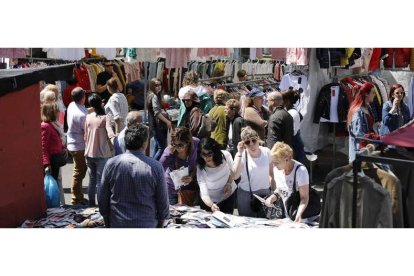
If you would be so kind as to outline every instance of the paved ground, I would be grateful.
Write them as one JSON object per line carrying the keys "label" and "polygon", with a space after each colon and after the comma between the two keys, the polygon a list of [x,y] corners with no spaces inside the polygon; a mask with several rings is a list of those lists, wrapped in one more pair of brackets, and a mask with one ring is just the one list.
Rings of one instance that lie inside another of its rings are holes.
{"label": "paved ground", "polygon": [[[333,166],[333,155],[332,146],[328,146],[323,149],[317,152],[318,158],[313,164],[313,180],[312,182],[316,190],[321,193],[323,191],[324,181],[325,176],[332,170]],[[71,193],[70,189],[71,185],[73,166],[71,158],[66,165],[62,169],[62,182],[65,198],[65,202],[67,205],[71,205]],[[346,165],[348,162],[348,157],[338,151],[335,155],[335,167]],[[87,173],[83,181],[83,191],[85,195],[85,198],[88,198],[87,193],[87,189],[89,181],[89,177]],[[310,162],[304,162],[308,169],[310,168]]]}

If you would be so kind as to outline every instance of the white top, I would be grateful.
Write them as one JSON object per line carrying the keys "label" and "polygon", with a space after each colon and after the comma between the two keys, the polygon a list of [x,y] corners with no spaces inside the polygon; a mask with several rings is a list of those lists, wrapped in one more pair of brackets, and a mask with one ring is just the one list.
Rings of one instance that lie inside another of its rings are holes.
{"label": "white top", "polygon": [[73,100],[69,105],[67,111],[67,122],[68,126],[67,137],[67,149],[70,151],[80,151],[85,149],[84,133],[85,131],[85,122],[87,114],[87,109],[82,105],[75,103]]}
{"label": "white top", "polygon": [[200,189],[200,193],[201,197],[205,196],[209,196],[212,201],[216,203],[224,200],[230,196],[236,189],[236,183],[232,180],[232,192],[228,196],[224,197],[224,188],[227,183],[231,170],[233,163],[232,157],[228,151],[222,150],[225,158],[224,162],[219,166],[215,168],[210,168],[206,166],[202,171],[197,165],[197,178]]}
{"label": "white top", "polygon": [[[293,160],[295,164],[292,170],[289,175],[285,175],[283,170],[279,170],[275,166],[273,170],[274,172],[274,177],[276,184],[277,189],[283,200],[284,203],[291,194],[292,194],[293,190],[293,184],[295,171],[297,166],[301,164],[299,161]],[[297,171],[296,176],[296,184],[297,182],[296,190],[298,190],[298,187],[309,185],[309,175],[307,170],[305,166],[301,166]]]}
{"label": "white top", "polygon": [[200,85],[194,88],[191,86],[187,86],[183,87],[179,90],[179,94],[178,95],[181,100],[187,92],[191,89],[196,93],[198,97],[199,97],[207,93],[207,90],[202,86]]}
{"label": "white top", "polygon": [[294,107],[298,110],[302,110],[303,95],[306,93],[307,88],[308,80],[306,75],[298,75],[298,76],[291,74],[285,74],[282,78],[279,88],[282,90],[288,89],[292,85],[293,89],[298,90],[300,88],[304,89],[302,94],[301,92],[300,101],[294,103]]}
{"label": "white top", "polygon": [[288,112],[293,118],[294,126],[293,124],[294,129],[294,133],[293,133],[295,136],[300,129],[300,117],[299,112],[295,109],[291,108],[293,109],[288,110]]}
{"label": "white top", "polygon": [[113,94],[112,95],[105,106],[105,110],[106,114],[111,116],[113,120],[120,119],[120,128],[121,130],[125,128],[126,126],[126,119],[128,112],[128,102],[124,94],[118,92]]}
{"label": "white top", "polygon": [[[269,148],[260,146],[261,155],[257,158],[252,158],[248,153],[248,167],[250,175],[250,183],[252,192],[263,189],[270,189],[269,172],[269,166],[272,162],[272,160]],[[248,179],[245,162],[246,153],[245,152],[242,154],[241,163],[242,168],[241,173],[241,179],[239,183],[239,188],[245,191],[250,191]]]}

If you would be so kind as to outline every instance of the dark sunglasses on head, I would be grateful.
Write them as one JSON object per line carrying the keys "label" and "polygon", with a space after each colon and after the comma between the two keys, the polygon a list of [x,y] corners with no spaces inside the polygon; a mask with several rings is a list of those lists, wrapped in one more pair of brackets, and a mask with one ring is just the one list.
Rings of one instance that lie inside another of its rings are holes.
{"label": "dark sunglasses on head", "polygon": [[212,157],[213,156],[213,152],[209,151],[211,152],[201,152],[201,155],[205,157]]}
{"label": "dark sunglasses on head", "polygon": [[257,142],[257,139],[254,139],[245,141],[243,142],[247,145],[250,145],[251,143],[254,144]]}

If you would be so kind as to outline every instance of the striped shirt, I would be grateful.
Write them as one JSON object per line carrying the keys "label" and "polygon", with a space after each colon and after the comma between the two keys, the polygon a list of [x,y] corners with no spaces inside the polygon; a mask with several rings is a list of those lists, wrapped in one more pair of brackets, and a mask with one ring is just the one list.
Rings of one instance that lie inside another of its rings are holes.
{"label": "striped shirt", "polygon": [[113,94],[112,95],[108,102],[105,106],[105,110],[106,114],[111,116],[113,120],[120,119],[120,130],[124,129],[126,126],[126,119],[128,112],[128,102],[124,94],[118,92]]}
{"label": "striped shirt", "polygon": [[127,227],[148,228],[152,228],[156,227],[159,221],[169,218],[169,207],[167,187],[162,166],[159,162],[146,156],[140,151],[131,151],[127,150],[127,152],[109,159],[104,168],[101,182],[98,186],[98,202],[100,212],[106,221],[110,221],[111,227],[123,228]]}

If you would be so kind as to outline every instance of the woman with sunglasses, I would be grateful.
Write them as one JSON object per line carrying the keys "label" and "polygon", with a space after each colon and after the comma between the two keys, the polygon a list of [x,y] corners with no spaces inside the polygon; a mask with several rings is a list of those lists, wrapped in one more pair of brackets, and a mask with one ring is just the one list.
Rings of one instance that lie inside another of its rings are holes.
{"label": "woman with sunglasses", "polygon": [[155,142],[155,149],[153,149],[153,154],[151,157],[158,161],[167,146],[167,139],[168,129],[172,129],[172,123],[169,118],[167,112],[163,109],[162,104],[162,100],[161,93],[162,89],[160,80],[156,78],[152,78],[149,83],[149,92],[147,98],[148,117],[149,125],[152,130],[152,132]]}
{"label": "woman with sunglasses", "polygon": [[380,134],[383,135],[387,134],[399,128],[409,122],[411,118],[408,106],[403,102],[405,95],[404,88],[399,84],[393,84],[390,90],[389,97],[389,101],[385,102],[383,106],[382,115],[382,124],[380,130]]}
{"label": "woman with sunglasses", "polygon": [[[166,182],[168,187],[169,201],[171,205],[178,204],[184,204],[189,206],[193,206],[197,204],[198,195],[199,189],[196,177],[197,153],[197,149],[200,141],[197,137],[192,137],[190,130],[185,127],[176,127],[171,134],[171,144],[167,147],[159,160],[164,169]],[[182,178],[181,180],[184,184],[177,192],[173,181],[169,173],[182,167],[188,167],[189,175]]]}
{"label": "woman with sunglasses", "polygon": [[233,179],[232,173],[233,159],[228,151],[220,150],[220,145],[211,137],[201,139],[197,170],[197,178],[200,189],[200,195],[201,199],[200,206],[204,210],[213,212],[216,211],[221,211],[233,215],[235,198],[234,192],[236,189],[236,185]]}
{"label": "woman with sunglasses", "polygon": [[237,146],[237,153],[234,160],[233,171],[235,180],[240,177],[239,187],[237,194],[237,206],[239,215],[253,217],[257,217],[258,213],[251,209],[251,205],[250,204],[253,194],[263,197],[267,196],[274,190],[276,185],[273,176],[273,167],[270,149],[259,145],[264,143],[259,137],[258,133],[250,127],[248,126],[241,131],[241,140]]}

